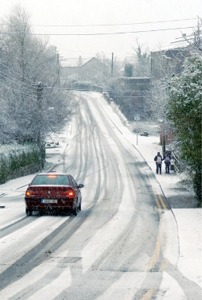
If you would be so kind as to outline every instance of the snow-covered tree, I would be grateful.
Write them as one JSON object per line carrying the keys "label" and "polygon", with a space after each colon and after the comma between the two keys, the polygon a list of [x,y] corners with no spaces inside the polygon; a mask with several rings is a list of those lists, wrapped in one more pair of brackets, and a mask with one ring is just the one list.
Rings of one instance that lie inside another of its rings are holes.
{"label": "snow-covered tree", "polygon": [[174,126],[176,129],[178,139],[180,144],[181,156],[187,164],[191,177],[197,198],[201,201],[202,192],[202,188],[201,184],[202,180],[202,156],[201,152],[202,144],[201,134],[202,124],[202,58],[198,55],[191,55],[185,63],[184,70],[181,76],[173,76],[169,86],[169,96],[167,110],[168,108],[167,115],[168,119],[173,122]]}
{"label": "snow-covered tree", "polygon": [[132,77],[133,75],[133,65],[129,63],[127,63],[126,65],[125,63],[124,70],[124,76],[127,77]]}
{"label": "snow-covered tree", "polygon": [[[6,138],[10,140],[17,140],[18,142],[31,141],[36,142],[39,132],[44,134],[54,129],[56,130],[61,127],[70,115],[72,102],[68,94],[61,91],[59,83],[59,64],[57,50],[55,47],[48,46],[48,43],[37,38],[32,33],[28,15],[20,6],[16,6],[9,16],[4,21],[1,29],[3,33],[0,40],[0,89],[1,93],[0,102],[0,106],[4,108],[0,123],[1,128],[0,137],[0,142],[6,142]],[[38,82],[43,82],[43,88],[40,97],[38,93]],[[55,109],[53,114],[53,110],[49,110],[49,106]]]}
{"label": "snow-covered tree", "polygon": [[134,48],[135,53],[134,56],[135,61],[134,66],[134,70],[133,75],[136,77],[150,77],[151,71],[150,53],[148,51],[144,51],[142,46],[138,43],[137,42],[137,46],[138,47]]}

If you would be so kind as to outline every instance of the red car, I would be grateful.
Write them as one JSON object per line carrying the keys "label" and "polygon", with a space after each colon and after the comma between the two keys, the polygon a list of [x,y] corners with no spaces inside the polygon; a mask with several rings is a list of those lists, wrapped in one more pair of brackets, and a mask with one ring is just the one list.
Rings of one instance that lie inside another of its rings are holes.
{"label": "red car", "polygon": [[50,172],[52,173],[41,173],[37,174],[29,185],[25,193],[25,197],[26,213],[29,217],[33,211],[39,211],[40,213],[44,213],[48,211],[56,212],[72,212],[75,216],[81,210],[81,206],[82,198],[80,190],[85,185],[81,184],[78,184],[72,176],[68,174],[58,173]]}

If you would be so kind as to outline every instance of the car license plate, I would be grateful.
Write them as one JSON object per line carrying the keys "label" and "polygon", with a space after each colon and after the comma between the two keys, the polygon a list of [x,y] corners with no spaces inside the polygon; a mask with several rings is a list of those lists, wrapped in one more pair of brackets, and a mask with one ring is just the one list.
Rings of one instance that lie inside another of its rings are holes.
{"label": "car license plate", "polygon": [[42,199],[42,203],[49,204],[53,204],[53,203],[57,204],[57,199]]}

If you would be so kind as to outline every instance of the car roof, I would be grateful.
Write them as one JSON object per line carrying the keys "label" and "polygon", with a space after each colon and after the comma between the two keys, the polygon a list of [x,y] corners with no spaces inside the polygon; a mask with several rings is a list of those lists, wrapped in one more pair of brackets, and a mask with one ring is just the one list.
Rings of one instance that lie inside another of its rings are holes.
{"label": "car roof", "polygon": [[60,173],[52,171],[51,172],[47,172],[37,173],[36,176],[40,175],[44,176],[44,175],[48,176],[49,175],[64,176],[72,176],[72,175],[65,173]]}

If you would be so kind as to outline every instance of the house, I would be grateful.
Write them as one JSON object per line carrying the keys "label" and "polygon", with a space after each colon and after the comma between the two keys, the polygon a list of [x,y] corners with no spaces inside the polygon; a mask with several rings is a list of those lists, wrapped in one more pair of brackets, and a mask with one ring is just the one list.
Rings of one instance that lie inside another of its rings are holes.
{"label": "house", "polygon": [[109,72],[108,67],[102,62],[98,59],[94,57],[92,58],[86,62],[78,66],[68,66],[62,67],[61,74],[61,81],[63,84],[68,85],[73,82],[79,81],[86,82],[91,82],[95,84],[100,85],[100,84]]}
{"label": "house", "polygon": [[190,54],[188,47],[183,47],[185,48],[177,48],[152,52],[151,53],[151,78],[154,80],[158,80],[166,77],[169,78],[174,75],[179,74],[181,73],[183,69],[183,65],[185,60]]}

